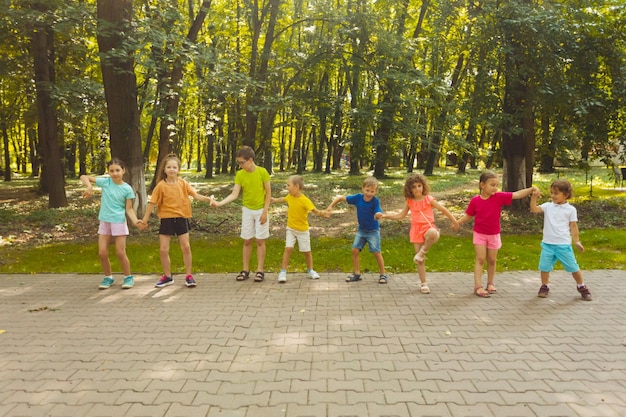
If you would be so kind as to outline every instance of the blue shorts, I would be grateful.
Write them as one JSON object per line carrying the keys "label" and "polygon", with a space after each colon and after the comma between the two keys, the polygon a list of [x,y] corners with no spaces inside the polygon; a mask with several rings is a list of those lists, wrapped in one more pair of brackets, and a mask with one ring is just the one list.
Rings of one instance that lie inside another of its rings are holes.
{"label": "blue shorts", "polygon": [[574,273],[579,271],[579,267],[575,258],[573,250],[571,245],[549,244],[541,242],[542,250],[539,263],[539,270],[543,272],[551,272],[558,259],[561,263],[566,272]]}
{"label": "blue shorts", "polygon": [[352,245],[352,248],[356,248],[362,250],[367,242],[369,248],[369,252],[374,253],[381,252],[381,247],[380,230],[363,230],[359,229],[357,232]]}

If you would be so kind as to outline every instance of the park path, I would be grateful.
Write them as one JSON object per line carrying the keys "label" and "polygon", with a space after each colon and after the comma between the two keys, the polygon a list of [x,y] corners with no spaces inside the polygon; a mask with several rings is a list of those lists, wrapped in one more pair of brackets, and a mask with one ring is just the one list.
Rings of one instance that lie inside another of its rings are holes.
{"label": "park path", "polygon": [[570,275],[555,271],[550,298],[537,299],[538,277],[534,270],[498,273],[498,292],[489,299],[478,298],[471,293],[472,277],[466,273],[430,273],[431,295],[421,295],[414,274],[392,274],[388,285],[378,285],[375,275],[366,275],[363,282],[345,284],[344,275],[325,273],[315,282],[300,274],[290,274],[288,283],[280,285],[270,273],[264,283],[235,282],[233,275],[197,275],[198,288],[188,290],[177,277],[175,285],[159,290],[153,287],[156,276],[137,276],[135,289],[121,290],[119,282],[108,290],[98,291],[99,275],[0,275],[0,417],[118,416],[335,417],[626,417],[626,321],[625,272],[616,270],[583,271],[594,298],[590,303],[580,300]]}

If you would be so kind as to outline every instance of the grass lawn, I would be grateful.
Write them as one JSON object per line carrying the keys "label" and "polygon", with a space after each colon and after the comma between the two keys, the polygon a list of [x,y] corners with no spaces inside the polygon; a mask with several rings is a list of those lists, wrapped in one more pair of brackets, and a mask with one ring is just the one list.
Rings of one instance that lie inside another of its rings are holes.
{"label": "grass lawn", "polygon": [[[83,189],[77,180],[68,180],[67,190],[70,207],[50,211],[46,208],[47,200],[34,193],[35,180],[18,179],[0,185],[0,273],[102,273],[98,259],[96,236],[99,197],[86,201],[79,197]],[[588,175],[581,171],[564,170],[552,175],[535,174],[534,183],[546,196],[550,184],[557,176],[568,179],[575,185],[575,197],[570,201],[579,209],[579,226],[585,251],[576,255],[582,269],[626,269],[626,256],[622,250],[625,235],[622,228],[626,225],[626,190],[617,188],[602,168],[596,168]],[[191,235],[194,267],[196,272],[211,273],[238,272],[241,268],[241,240],[238,236],[240,202],[236,202],[219,209],[211,209],[204,203],[193,202],[194,228]],[[314,265],[319,272],[351,272],[350,248],[356,225],[354,210],[341,204],[329,220],[310,216]],[[505,211],[503,215],[503,246],[498,257],[498,270],[536,270],[540,249],[542,218],[528,213],[512,213]],[[470,225],[465,225],[459,234],[448,229],[448,220],[441,215],[436,222],[442,230],[441,240],[429,252],[426,265],[428,271],[458,271],[470,273],[473,269],[474,257]],[[461,216],[470,198],[477,193],[478,170],[457,176],[452,170],[440,169],[429,181],[438,200],[457,217]],[[381,226],[383,255],[389,273],[404,273],[414,271],[413,248],[408,239],[409,218],[402,222],[384,221]],[[134,229],[128,239],[127,249],[133,272],[159,274],[161,269],[158,252],[158,220],[153,213],[149,230],[141,233]],[[305,192],[319,208],[325,208],[334,195],[359,193],[363,177],[351,177],[344,173],[323,174],[306,173],[304,177],[306,186]],[[266,272],[275,272],[279,270],[284,244],[284,223],[286,219],[286,206],[273,205],[271,209],[272,235],[267,244]],[[393,172],[382,183],[378,193],[385,211],[399,211],[403,205],[402,188],[406,172]],[[233,177],[225,175],[205,181],[200,173],[184,172],[183,177],[190,181],[204,195],[214,194],[219,200],[231,192]],[[285,180],[292,173],[275,173],[272,178],[273,196],[283,195]],[[174,273],[182,273],[182,261],[177,242],[173,238],[171,252]],[[291,258],[289,272],[305,271],[304,257],[295,250]],[[361,255],[362,272],[377,271],[376,263],[366,249]],[[112,265],[116,271],[119,267],[111,249]],[[257,258],[253,252],[252,265],[253,270]]]}

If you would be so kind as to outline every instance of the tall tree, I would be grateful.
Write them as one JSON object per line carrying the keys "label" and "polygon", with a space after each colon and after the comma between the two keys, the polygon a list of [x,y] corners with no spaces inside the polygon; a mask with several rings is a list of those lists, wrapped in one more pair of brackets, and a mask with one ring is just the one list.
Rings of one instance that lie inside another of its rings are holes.
{"label": "tall tree", "polygon": [[132,0],[98,0],[97,6],[98,24],[98,33],[97,37],[101,58],[101,67],[108,114],[111,152],[111,156],[120,158],[126,162],[128,181],[136,192],[135,207],[140,216],[145,208],[147,198],[146,194],[140,132],[140,118],[137,100],[137,89],[134,68],[134,50],[128,50],[128,37],[132,32],[132,21],[133,13]]}
{"label": "tall tree", "polygon": [[58,138],[58,125],[57,114],[52,96],[52,89],[55,83],[54,60],[54,32],[46,15],[53,12],[54,3],[33,1],[29,5],[32,10],[39,15],[34,21],[31,40],[31,52],[33,56],[34,70],[37,99],[39,144],[42,157],[42,170],[40,178],[40,190],[49,196],[48,207],[53,208],[64,207],[68,205],[64,185],[64,177],[61,148]]}

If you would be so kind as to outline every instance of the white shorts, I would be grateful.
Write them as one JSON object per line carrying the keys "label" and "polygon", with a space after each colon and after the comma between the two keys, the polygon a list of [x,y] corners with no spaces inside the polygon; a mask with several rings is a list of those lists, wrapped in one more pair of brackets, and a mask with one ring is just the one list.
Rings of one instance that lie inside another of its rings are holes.
{"label": "white shorts", "polygon": [[298,247],[300,252],[311,252],[310,234],[309,230],[304,231],[300,231],[287,227],[286,230],[286,247],[290,248],[294,247],[296,242],[298,243]]}
{"label": "white shorts", "polygon": [[260,224],[260,219],[264,209],[252,210],[242,206],[242,220],[240,237],[245,240],[248,240],[254,238],[261,240],[269,238],[270,235],[269,230],[269,215],[265,224]]}

